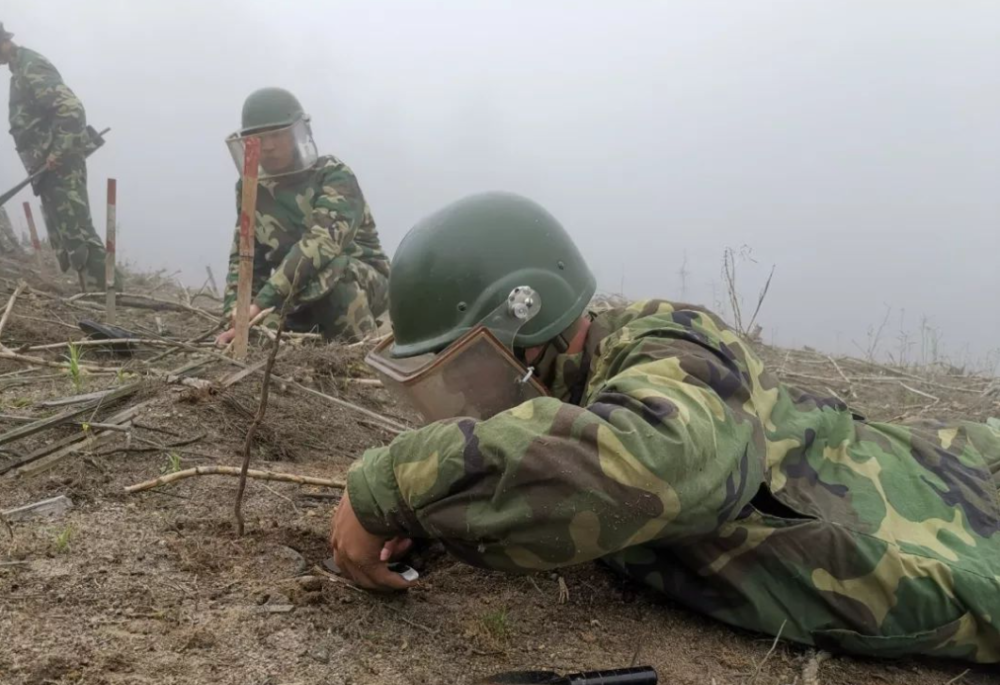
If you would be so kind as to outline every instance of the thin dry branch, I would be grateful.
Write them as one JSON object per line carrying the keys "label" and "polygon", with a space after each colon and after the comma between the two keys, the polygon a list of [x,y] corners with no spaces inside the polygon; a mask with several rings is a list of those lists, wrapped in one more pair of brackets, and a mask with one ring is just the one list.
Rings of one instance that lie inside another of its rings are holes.
{"label": "thin dry branch", "polygon": [[[197,349],[196,344],[204,341],[211,337],[221,326],[221,322],[216,322],[216,325],[194,338],[185,341],[181,344],[174,345],[172,349],[169,349],[149,359],[142,362],[143,364],[150,365],[166,357],[174,354],[181,350],[185,350],[192,351]],[[161,337],[160,340],[167,340]],[[169,341],[174,343],[177,341]]]}
{"label": "thin dry branch", "polygon": [[855,400],[857,397],[853,384],[849,378],[847,377],[838,363],[832,356],[828,355],[825,358],[833,365],[835,369],[847,385],[849,396]]}
{"label": "thin dry branch", "polygon": [[932,400],[935,404],[940,402],[940,398],[925,392],[921,391],[899,381],[899,385],[905,389],[913,393],[927,398]]}
{"label": "thin dry branch", "polygon": [[[121,306],[159,311],[165,310],[184,311],[196,314],[214,322],[220,319],[222,313],[213,313],[198,307],[180,302],[163,299],[140,293],[119,293],[117,304]],[[106,297],[106,292],[89,292],[78,294],[64,300],[68,303],[78,303],[79,300]]]}
{"label": "thin dry branch", "polygon": [[258,427],[263,421],[266,412],[272,371],[280,344],[285,325],[284,311],[264,369],[261,394],[257,412],[246,434],[243,450],[243,458],[237,492],[234,507],[234,511],[237,527],[237,536],[242,537],[244,533],[244,520],[242,511],[243,497],[245,491],[246,479],[251,457],[251,450],[253,438]]}
{"label": "thin dry branch", "polygon": [[[943,384],[916,376],[906,374],[905,377],[912,381],[926,385],[929,387],[975,395],[980,395],[979,391],[975,389]],[[899,377],[885,376],[863,376],[854,378],[855,381],[864,382],[886,382],[895,383],[900,382]]]}
{"label": "thin dry branch", "polygon": [[[0,346],[0,359],[5,359],[33,365],[51,368],[68,369],[70,365],[66,362],[56,362],[36,357],[21,354],[13,351],[6,347]],[[77,365],[80,370],[92,373],[107,371],[108,368],[83,364]]]}
{"label": "thin dry branch", "polygon": [[[241,467],[214,466],[197,467],[169,474],[125,488],[125,493],[131,493],[143,491],[196,476],[213,475],[222,475],[234,477],[239,477],[241,473]],[[297,475],[249,469],[245,474],[248,478],[272,481],[285,482],[338,489],[346,489],[346,484],[343,480],[317,478]]]}
{"label": "thin dry branch", "polygon": [[[17,469],[13,475],[20,476],[34,475],[52,468],[59,463],[86,448],[91,448],[112,435],[113,431],[100,430],[96,431],[86,431],[85,435],[75,436],[70,436],[23,458],[17,463],[4,465],[0,472],[4,473]],[[105,422],[125,426],[144,409],[152,404],[155,400],[147,400],[131,406],[108,418]]]}
{"label": "thin dry branch", "polygon": [[79,327],[74,325],[68,324],[62,321],[55,319],[30,316],[17,313],[13,314],[13,318],[50,324],[73,330],[79,332]]}
{"label": "thin dry branch", "polygon": [[[98,422],[70,421],[66,423],[82,426],[85,426],[91,429],[99,429],[123,432],[130,430],[130,427]],[[0,414],[0,421],[8,421],[14,423],[20,423],[24,424],[36,421],[37,417],[30,417],[5,414]]]}
{"label": "thin dry branch", "polygon": [[[234,506],[234,511],[237,527],[237,536],[242,537],[244,533],[244,519],[242,511],[243,498],[245,490],[247,474],[251,458],[251,450],[253,438],[266,413],[271,378],[274,364],[280,347],[282,334],[286,326],[288,310],[292,298],[287,298],[282,306],[279,318],[279,325],[269,353],[263,374],[261,394],[257,412],[246,434],[243,450],[243,459],[241,467],[240,478]],[[301,271],[297,269],[292,285],[292,293],[297,290]],[[263,320],[264,310],[254,319]]]}
{"label": "thin dry branch", "polygon": [[350,402],[320,392],[289,379],[273,376],[272,379],[324,400],[368,417],[376,422],[387,431],[393,434],[399,434],[411,430],[411,428],[377,413],[371,411]]}
{"label": "thin dry branch", "polygon": [[376,346],[384,341],[392,335],[390,333],[385,335],[373,338],[366,338],[357,342],[348,344],[343,346],[344,349],[352,349],[369,345]]}
{"label": "thin dry branch", "polygon": [[101,397],[53,416],[42,419],[0,435],[0,444],[4,444],[18,440],[73,419],[89,411],[98,409],[103,404],[109,403],[136,394],[145,382],[138,381],[127,385],[120,387]]}
{"label": "thin dry branch", "polygon": [[755,322],[768,293],[776,267],[773,264],[766,282],[759,295],[757,304],[747,328],[747,332],[753,331]]}
{"label": "thin dry branch", "polygon": [[958,683],[964,679],[966,675],[970,673],[971,669],[966,669],[961,673],[953,678],[947,681],[944,685],[954,685]]}
{"label": "thin dry branch", "polygon": [[[126,338],[115,338],[113,339],[86,339],[61,343],[53,343],[38,345],[24,346],[17,348],[17,352],[29,352],[58,349],[71,346],[80,347],[88,347],[121,344],[130,344],[163,347],[181,347],[181,344],[175,341],[160,339]],[[183,343],[188,346],[193,343]]]}
{"label": "thin dry branch", "polygon": [[[7,302],[2,317],[0,317],[0,340],[2,340],[2,333],[9,319],[15,303],[17,299],[27,287],[27,284],[21,281],[14,293],[10,297]],[[2,347],[2,342],[0,342],[0,347]]]}
{"label": "thin dry branch", "polygon": [[759,676],[764,666],[775,651],[779,643],[780,638],[787,621],[783,621],[775,637],[771,647],[759,664],[757,664],[754,672],[747,682],[747,685],[753,685]]}

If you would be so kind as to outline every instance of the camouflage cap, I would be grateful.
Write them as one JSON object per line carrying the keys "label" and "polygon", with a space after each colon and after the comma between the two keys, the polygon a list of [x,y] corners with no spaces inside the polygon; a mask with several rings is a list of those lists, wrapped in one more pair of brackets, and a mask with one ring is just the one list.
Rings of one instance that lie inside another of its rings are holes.
{"label": "camouflage cap", "polygon": [[5,29],[4,24],[0,21],[0,41],[5,41],[9,40],[14,37],[14,34],[9,32]]}

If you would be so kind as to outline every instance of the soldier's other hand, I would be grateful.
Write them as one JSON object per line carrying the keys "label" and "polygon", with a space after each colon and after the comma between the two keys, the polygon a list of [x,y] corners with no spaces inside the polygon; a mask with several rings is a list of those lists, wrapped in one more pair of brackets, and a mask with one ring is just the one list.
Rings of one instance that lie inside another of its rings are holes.
{"label": "soldier's other hand", "polygon": [[60,166],[60,162],[58,156],[54,154],[48,156],[46,163],[46,168],[49,170],[56,170]]}
{"label": "soldier's other hand", "polygon": [[[217,336],[215,342],[218,347],[223,348],[227,346],[235,337],[236,314],[235,309],[230,316],[231,322],[230,328]],[[256,303],[251,303],[248,316],[248,321],[252,322],[255,317],[261,313],[261,309]]]}
{"label": "soldier's other hand", "polygon": [[346,490],[331,521],[331,533],[329,543],[334,556],[334,560],[341,572],[363,588],[376,591],[406,590],[414,583],[405,580],[400,574],[389,570],[387,562],[380,558],[387,539],[369,533],[361,524],[354,512]]}
{"label": "soldier's other hand", "polygon": [[236,332],[234,328],[230,328],[216,336],[215,345],[224,349],[235,337]]}

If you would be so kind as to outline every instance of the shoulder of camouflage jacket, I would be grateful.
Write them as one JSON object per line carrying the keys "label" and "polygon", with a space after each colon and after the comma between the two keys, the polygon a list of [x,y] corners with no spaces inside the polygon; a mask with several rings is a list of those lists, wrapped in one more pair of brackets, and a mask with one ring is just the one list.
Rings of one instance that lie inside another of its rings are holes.
{"label": "shoulder of camouflage jacket", "polygon": [[23,73],[28,70],[33,68],[42,69],[51,72],[54,76],[59,77],[59,72],[49,60],[39,53],[30,49],[18,46],[15,59],[12,61],[12,65],[19,73]]}

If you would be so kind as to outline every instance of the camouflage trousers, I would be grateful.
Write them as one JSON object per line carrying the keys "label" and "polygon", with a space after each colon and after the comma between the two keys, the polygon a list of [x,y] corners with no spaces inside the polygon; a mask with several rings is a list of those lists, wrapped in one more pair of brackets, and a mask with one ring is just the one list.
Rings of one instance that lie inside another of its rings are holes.
{"label": "camouflage trousers", "polygon": [[289,330],[300,332],[318,331],[328,340],[337,340],[345,342],[356,342],[373,335],[378,327],[377,319],[388,309],[388,278],[371,266],[359,260],[344,255],[333,260],[333,266],[340,274],[328,291],[323,295],[294,309],[288,316],[287,326]]}
{"label": "camouflage trousers", "polygon": [[[974,457],[950,458],[942,449],[937,466],[941,473],[962,478],[962,512],[946,531],[925,505],[930,498],[956,496],[943,481],[911,479],[910,520],[899,514],[882,489],[852,489],[850,499],[818,496],[816,509],[803,514],[784,504],[765,486],[737,520],[723,524],[714,536],[670,545],[651,544],[629,548],[602,559],[612,568],[663,593],[679,603],[724,622],[826,650],[892,658],[918,654],[988,663],[1000,662],[1000,508],[1000,433],[991,433],[987,426],[963,422],[955,439],[977,445],[985,463],[977,466]],[[909,435],[888,424],[857,424],[856,436],[871,443],[893,430],[913,445],[931,445],[951,433],[933,421],[911,424]],[[939,540],[955,538],[971,543],[964,555],[943,552]],[[893,525],[867,525],[863,517],[893,511]],[[989,538],[973,541],[966,529],[974,524],[993,531]],[[978,477],[985,482],[981,513],[968,503],[975,500]],[[905,478],[903,470],[889,468],[885,478]],[[883,452],[887,465],[897,458]]]}
{"label": "camouflage trousers", "polygon": [[63,273],[71,267],[84,276],[88,289],[102,291],[105,287],[105,266],[106,254],[104,244],[96,232],[92,222],[87,185],[87,173],[85,159],[81,157],[64,157],[59,168],[44,174],[37,187],[41,202],[43,215],[50,244],[55,252]]}

